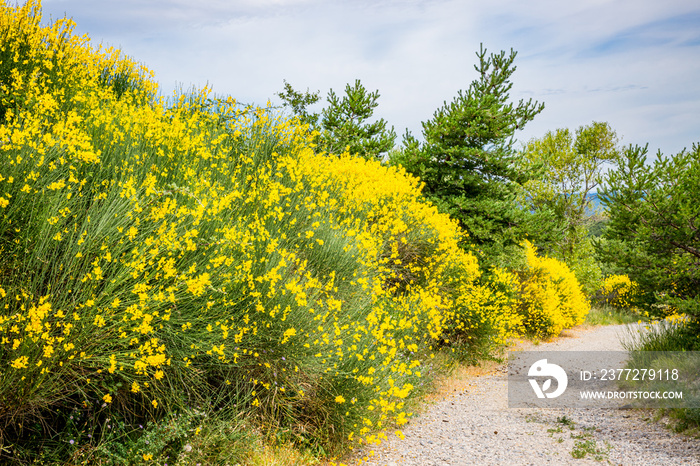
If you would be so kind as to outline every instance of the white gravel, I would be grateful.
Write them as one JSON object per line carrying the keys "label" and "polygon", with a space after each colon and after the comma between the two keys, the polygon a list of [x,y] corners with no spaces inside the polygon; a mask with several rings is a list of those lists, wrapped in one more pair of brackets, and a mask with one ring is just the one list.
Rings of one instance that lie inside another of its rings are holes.
{"label": "white gravel", "polygon": [[[674,433],[648,418],[653,415],[652,411],[616,409],[550,409],[528,408],[519,409],[507,407],[507,375],[505,365],[488,375],[479,376],[465,382],[459,390],[441,397],[422,415],[414,418],[402,429],[406,437],[403,441],[393,437],[374,448],[374,455],[365,465],[479,465],[602,464],[637,465],[700,465],[700,440]],[[575,329],[553,342],[522,348],[527,350],[614,351],[623,350],[619,342],[625,326],[607,326],[584,329]],[[581,459],[573,458],[572,451],[585,442],[589,446],[587,455]],[[599,454],[598,461],[594,458],[596,449]]]}

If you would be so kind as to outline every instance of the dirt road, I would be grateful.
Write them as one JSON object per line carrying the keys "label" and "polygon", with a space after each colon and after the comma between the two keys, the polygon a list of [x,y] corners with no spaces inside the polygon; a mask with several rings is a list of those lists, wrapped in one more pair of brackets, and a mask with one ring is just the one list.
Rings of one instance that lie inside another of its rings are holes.
{"label": "dirt road", "polygon": [[[374,448],[374,454],[365,465],[479,465],[600,464],[653,465],[700,464],[700,440],[673,433],[661,424],[650,419],[653,413],[649,410],[613,409],[552,409],[507,407],[507,375],[504,364],[482,375],[463,378],[455,387],[440,397],[421,415],[413,418],[403,429],[405,440],[393,438]],[[623,351],[619,338],[625,334],[624,326],[606,326],[571,330],[552,342],[521,348],[536,351]],[[369,448],[363,454],[369,454]]]}

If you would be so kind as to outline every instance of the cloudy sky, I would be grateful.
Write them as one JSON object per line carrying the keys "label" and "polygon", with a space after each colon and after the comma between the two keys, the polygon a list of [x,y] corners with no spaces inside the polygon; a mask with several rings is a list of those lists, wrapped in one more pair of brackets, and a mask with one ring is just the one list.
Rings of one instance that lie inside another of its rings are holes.
{"label": "cloudy sky", "polygon": [[369,90],[379,90],[381,95],[376,115],[385,118],[400,136],[406,128],[419,137],[422,125],[444,101],[451,101],[460,89],[466,89],[476,76],[473,66],[481,42],[490,52],[517,50],[511,100],[531,99],[545,103],[545,110],[515,137],[522,141],[541,136],[548,130],[577,127],[596,121],[607,121],[622,138],[623,144],[649,144],[650,152],[675,153],[700,141],[700,3],[694,0],[584,0],[573,2],[554,0],[193,0],[43,0],[44,19],[70,17],[77,22],[77,33],[87,33],[95,43],[116,46],[154,71],[165,95],[180,87],[211,85],[216,94],[232,96],[245,103],[281,103],[275,94],[282,90],[285,80],[298,90],[320,91],[324,98],[330,88],[339,91],[358,77]]}

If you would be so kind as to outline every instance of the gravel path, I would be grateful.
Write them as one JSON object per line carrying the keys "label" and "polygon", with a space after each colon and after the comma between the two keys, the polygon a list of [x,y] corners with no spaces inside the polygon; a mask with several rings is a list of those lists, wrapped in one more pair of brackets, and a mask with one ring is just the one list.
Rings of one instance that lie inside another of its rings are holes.
{"label": "gravel path", "polygon": [[[411,420],[403,429],[406,438],[402,440],[393,437],[374,448],[374,455],[365,465],[484,465],[601,464],[640,465],[700,465],[700,440],[674,434],[649,418],[651,411],[615,409],[571,409],[507,408],[507,377],[505,365],[486,374],[466,380],[459,388],[442,396],[420,416]],[[572,350],[622,350],[619,337],[624,331],[623,325],[571,330],[555,341],[522,348],[535,351]],[[573,458],[572,452],[586,453],[582,459]]]}

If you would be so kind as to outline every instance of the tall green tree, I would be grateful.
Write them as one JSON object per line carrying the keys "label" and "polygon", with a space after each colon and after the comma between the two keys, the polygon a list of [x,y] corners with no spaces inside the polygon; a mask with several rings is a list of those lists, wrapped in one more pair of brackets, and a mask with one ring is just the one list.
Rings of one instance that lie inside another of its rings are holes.
{"label": "tall green tree", "polygon": [[479,64],[474,66],[479,75],[465,91],[460,91],[454,99],[437,110],[431,119],[422,124],[424,142],[420,142],[409,133],[404,136],[403,149],[393,160],[421,179],[425,184],[424,192],[445,212],[457,219],[470,236],[469,242],[482,251],[487,262],[498,263],[505,250],[521,241],[525,213],[516,203],[517,188],[530,178],[530,174],[519,171],[516,162],[517,154],[513,147],[515,131],[521,129],[544,109],[544,104],[520,100],[516,105],[508,100],[512,86],[511,77],[516,69],[513,63],[517,54],[513,49],[508,56],[505,51],[488,55],[483,45],[477,53]]}
{"label": "tall green tree", "polygon": [[594,258],[594,250],[587,230],[595,214],[592,196],[599,183],[599,179],[606,167],[614,167],[619,157],[618,137],[607,122],[593,122],[589,125],[579,127],[574,134],[566,128],[547,132],[542,138],[530,140],[523,149],[520,162],[523,172],[537,172],[538,176],[524,183],[520,201],[540,217],[547,213],[547,219],[540,226],[539,231],[546,231],[544,238],[532,238],[541,250],[566,262],[574,271],[588,294],[598,290],[602,274]]}
{"label": "tall green tree", "polygon": [[643,292],[643,303],[651,313],[660,313],[665,305],[694,317],[696,325],[700,316],[700,195],[700,144],[694,144],[692,149],[666,158],[659,152],[652,164],[647,159],[647,147],[629,146],[624,152],[617,170],[610,172],[605,178],[600,193],[601,200],[609,212],[610,220],[603,237],[596,245],[601,260],[608,264],[614,271],[627,274],[640,285],[639,289]]}
{"label": "tall green tree", "polygon": [[369,93],[358,78],[353,85],[347,84],[344,95],[339,96],[331,89],[327,96],[327,106],[318,113],[309,112],[308,107],[320,101],[319,93],[299,92],[293,89],[291,85],[285,81],[285,90],[277,94],[283,101],[283,105],[291,109],[293,113],[299,117],[301,122],[309,124],[311,129],[319,131],[318,149],[334,154],[340,154],[347,149],[351,154],[370,159],[380,159],[394,147],[396,136],[393,127],[388,128],[386,120],[382,118],[371,121],[380,96],[378,90]]}

